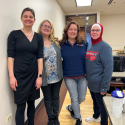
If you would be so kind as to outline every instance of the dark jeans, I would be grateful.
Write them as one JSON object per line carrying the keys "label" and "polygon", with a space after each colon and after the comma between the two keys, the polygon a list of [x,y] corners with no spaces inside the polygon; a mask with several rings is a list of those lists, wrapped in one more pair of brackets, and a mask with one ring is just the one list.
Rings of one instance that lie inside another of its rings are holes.
{"label": "dark jeans", "polygon": [[48,86],[41,87],[43,92],[44,97],[44,101],[47,113],[47,114],[49,118],[58,117],[59,107],[59,93],[62,82],[62,80],[56,83],[46,85]]}
{"label": "dark jeans", "polygon": [[[16,122],[16,125],[24,125],[24,113],[26,105],[26,103],[22,103],[24,104],[17,104],[17,109],[15,118]],[[34,121],[35,109],[35,104],[34,106],[35,101],[33,100],[34,101],[29,101],[27,102],[28,106],[27,113],[28,121],[28,125],[34,125]]]}
{"label": "dark jeans", "polygon": [[103,102],[103,97],[107,95],[102,95],[99,93],[95,93],[90,91],[92,99],[93,99],[93,108],[94,112],[93,116],[96,120],[100,115],[101,113],[101,125],[108,125],[108,116],[105,108]]}

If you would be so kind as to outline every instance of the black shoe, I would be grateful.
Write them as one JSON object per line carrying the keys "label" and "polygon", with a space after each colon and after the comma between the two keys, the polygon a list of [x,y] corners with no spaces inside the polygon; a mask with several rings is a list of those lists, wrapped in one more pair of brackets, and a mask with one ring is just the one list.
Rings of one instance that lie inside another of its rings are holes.
{"label": "black shoe", "polygon": [[59,117],[55,117],[53,118],[54,124],[55,125],[60,125],[58,118]]}
{"label": "black shoe", "polygon": [[76,119],[74,116],[74,111],[70,109],[70,106],[69,108],[70,105],[68,105],[66,106],[67,112],[68,110],[72,119]]}
{"label": "black shoe", "polygon": [[82,120],[81,119],[77,119],[76,122],[76,124],[74,125],[82,125]]}
{"label": "black shoe", "polygon": [[53,120],[54,119],[50,118],[49,117],[47,125],[53,125]]}

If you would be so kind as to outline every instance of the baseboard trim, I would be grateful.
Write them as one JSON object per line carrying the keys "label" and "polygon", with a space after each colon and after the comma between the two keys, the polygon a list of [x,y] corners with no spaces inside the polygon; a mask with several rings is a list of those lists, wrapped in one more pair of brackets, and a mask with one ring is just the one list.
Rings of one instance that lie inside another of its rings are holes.
{"label": "baseboard trim", "polygon": [[[40,102],[35,109],[35,115],[37,113],[40,108],[43,104],[44,102],[44,97]],[[28,125],[28,119],[26,120],[24,125]]]}
{"label": "baseboard trim", "polygon": [[40,108],[43,104],[44,102],[44,97],[40,102],[35,109],[35,115],[37,113]]}

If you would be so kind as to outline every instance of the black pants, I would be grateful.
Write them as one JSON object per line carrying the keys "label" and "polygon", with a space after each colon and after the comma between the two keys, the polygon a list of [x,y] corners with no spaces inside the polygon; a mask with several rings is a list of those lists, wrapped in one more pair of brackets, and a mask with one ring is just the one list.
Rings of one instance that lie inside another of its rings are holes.
{"label": "black pants", "polygon": [[58,117],[59,107],[59,94],[62,81],[62,80],[56,83],[46,85],[48,86],[41,87],[43,92],[44,97],[44,101],[48,117],[49,118]]}
{"label": "black pants", "polygon": [[[17,109],[15,118],[16,122],[16,125],[24,125],[24,113],[26,105],[26,103],[22,103],[24,104],[17,104]],[[36,101],[32,100],[34,101],[29,101],[27,102],[28,106],[27,113],[28,121],[28,125],[34,125],[34,120],[35,110],[35,106],[34,102]]]}
{"label": "black pants", "polygon": [[96,120],[100,115],[101,113],[101,125],[108,125],[108,116],[106,112],[106,110],[103,103],[103,97],[106,95],[102,95],[99,93],[95,93],[90,91],[92,99],[93,99],[93,108],[94,112],[93,116]]}

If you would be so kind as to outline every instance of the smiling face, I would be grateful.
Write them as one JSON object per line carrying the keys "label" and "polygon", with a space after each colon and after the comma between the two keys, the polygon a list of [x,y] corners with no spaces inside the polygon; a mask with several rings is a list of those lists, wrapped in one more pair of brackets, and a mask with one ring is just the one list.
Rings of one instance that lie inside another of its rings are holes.
{"label": "smiling face", "polygon": [[94,39],[98,39],[100,37],[101,31],[99,27],[98,26],[94,26],[91,30],[91,37]]}
{"label": "smiling face", "polygon": [[75,24],[71,24],[67,32],[68,38],[71,39],[75,39],[77,36],[78,28],[77,30],[77,25]]}
{"label": "smiling face", "polygon": [[32,27],[35,21],[33,14],[29,11],[25,11],[22,16],[21,19],[21,20],[23,23],[24,27]]}
{"label": "smiling face", "polygon": [[45,21],[41,27],[41,31],[42,35],[46,35],[49,36],[51,33],[51,24],[47,21]]}

